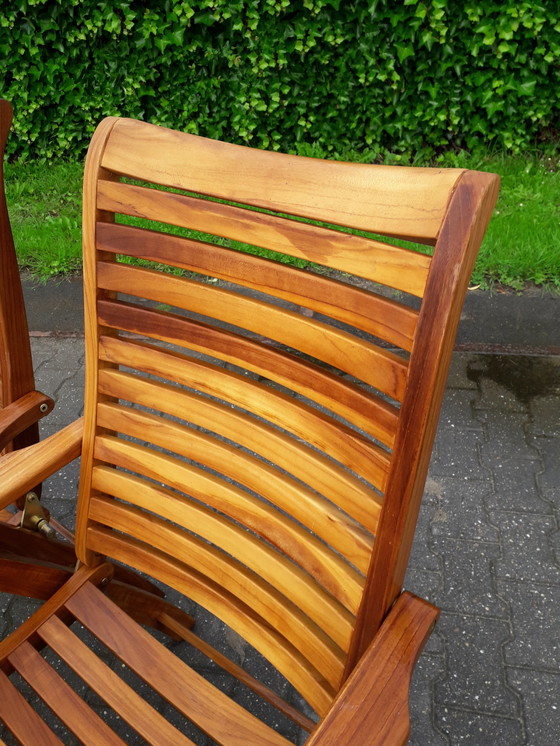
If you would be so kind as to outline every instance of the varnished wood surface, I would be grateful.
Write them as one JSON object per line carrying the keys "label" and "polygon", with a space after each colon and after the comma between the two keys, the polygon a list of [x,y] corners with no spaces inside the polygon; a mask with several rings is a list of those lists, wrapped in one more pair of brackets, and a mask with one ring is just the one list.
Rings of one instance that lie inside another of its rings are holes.
{"label": "varnished wood surface", "polygon": [[[412,665],[435,617],[434,607],[400,593],[423,488],[452,345],[470,272],[496,197],[497,177],[470,172],[329,163],[242,148],[114,117],[99,126],[86,160],[83,219],[87,378],[76,545],[79,561],[91,569],[104,554],[171,586],[216,615],[270,661],[325,721],[311,734],[312,743],[384,743],[404,743],[408,727],[406,700]],[[1,647],[5,674],[19,666],[31,675],[36,657],[25,641],[49,645],[150,742],[183,742],[162,717],[125,688],[65,625],[72,615],[218,743],[285,743],[284,739],[227,699],[157,644],[85,579],[102,580],[105,569],[78,571],[33,620]],[[79,427],[73,425],[58,441],[3,458],[7,481],[0,484],[0,505],[26,482],[16,472],[31,462],[38,477],[79,448]],[[327,272],[299,270],[223,246],[224,239],[280,251],[355,275],[344,283]],[[144,609],[165,628],[192,642],[189,623],[156,599]],[[61,698],[68,727],[83,733],[89,718],[71,696]],[[391,245],[391,235],[435,245],[433,258]],[[116,584],[115,598],[133,612],[133,597]],[[142,227],[117,224],[120,215],[133,216]],[[423,298],[419,313],[411,300],[399,291]],[[151,261],[151,266],[129,265],[126,257]],[[389,286],[371,291],[363,277]],[[244,677],[231,663],[221,660],[227,670]],[[357,234],[360,230],[385,235],[385,239]],[[162,272],[162,263],[184,273]],[[185,231],[202,231],[203,237],[185,236]],[[65,455],[51,455],[56,445]]]}
{"label": "varnished wood surface", "polygon": [[398,599],[379,631],[350,677],[335,699],[329,713],[313,733],[307,742],[308,746],[338,746],[345,744],[356,746],[403,746],[407,743],[409,734],[408,690],[413,669],[421,650],[433,627],[439,613],[435,607],[405,591]]}
{"label": "varnished wood surface", "polygon": [[82,438],[83,423],[80,419],[38,443],[0,457],[0,468],[2,476],[0,483],[0,507],[5,507],[21,495],[33,489],[34,485],[50,476],[80,455]]}
{"label": "varnished wood surface", "polygon": [[448,203],[449,195],[462,171],[458,169],[437,169],[379,166],[375,167],[292,156],[219,142],[144,124],[128,119],[121,119],[114,122],[112,135],[105,146],[101,162],[102,168],[141,180],[217,197],[226,192],[231,201],[374,232],[433,240],[436,236]]}
{"label": "varnished wood surface", "polygon": [[15,438],[32,425],[51,412],[54,406],[54,400],[38,391],[30,391],[0,410],[0,453]]}

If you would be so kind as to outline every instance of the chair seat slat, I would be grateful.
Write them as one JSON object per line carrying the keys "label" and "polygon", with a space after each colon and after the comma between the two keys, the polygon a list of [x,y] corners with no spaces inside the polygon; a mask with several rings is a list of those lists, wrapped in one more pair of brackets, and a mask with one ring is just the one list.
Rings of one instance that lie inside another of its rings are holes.
{"label": "chair seat slat", "polygon": [[126,564],[131,564],[188,596],[220,618],[228,616],[232,628],[245,639],[250,639],[255,648],[271,662],[305,698],[318,714],[324,713],[332,701],[335,690],[297,650],[276,630],[241,601],[196,572],[171,557],[132,539],[126,539],[103,527],[92,525],[87,530],[87,543],[94,551],[109,552],[113,558]]}
{"label": "chair seat slat", "polygon": [[62,742],[28,703],[22,694],[18,691],[4,672],[0,670],[0,718],[12,732],[20,742],[28,746],[64,746]]}
{"label": "chair seat slat", "polygon": [[29,643],[23,643],[14,650],[9,657],[9,661],[23,678],[25,678],[38,694],[85,746],[125,746],[124,742],[84,701]]}

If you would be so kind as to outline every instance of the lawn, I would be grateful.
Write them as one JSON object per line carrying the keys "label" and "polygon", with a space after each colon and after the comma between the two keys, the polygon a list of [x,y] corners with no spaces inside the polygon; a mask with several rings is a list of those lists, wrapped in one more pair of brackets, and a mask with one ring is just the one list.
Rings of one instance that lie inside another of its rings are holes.
{"label": "lawn", "polygon": [[[461,153],[441,156],[439,165],[494,171],[502,176],[502,185],[498,204],[482,246],[472,279],[473,283],[487,289],[498,283],[519,291],[528,283],[560,291],[560,175],[558,158],[529,156],[485,155],[474,156]],[[6,193],[20,265],[42,280],[76,271],[80,269],[81,184],[82,164],[61,162],[48,164],[30,162],[5,164]],[[364,160],[364,154],[344,154],[348,160]]]}

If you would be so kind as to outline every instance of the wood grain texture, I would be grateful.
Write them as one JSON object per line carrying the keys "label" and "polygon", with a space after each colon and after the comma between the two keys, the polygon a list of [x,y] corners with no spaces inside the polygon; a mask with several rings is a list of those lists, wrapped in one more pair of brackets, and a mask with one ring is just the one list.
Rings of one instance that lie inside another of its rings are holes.
{"label": "wood grain texture", "polygon": [[379,631],[350,677],[335,699],[329,713],[312,734],[307,742],[308,746],[338,746],[345,743],[354,746],[406,746],[409,734],[408,690],[414,665],[434,625],[439,613],[435,607],[405,591],[398,599]]}
{"label": "wood grain texture", "polygon": [[399,409],[380,398],[365,391],[346,379],[339,377],[328,370],[288,352],[219,328],[161,311],[155,312],[134,304],[102,299],[97,304],[99,322],[105,327],[122,330],[173,344],[183,345],[271,380],[323,406],[388,445],[393,442]]}
{"label": "wood grain texture", "polygon": [[[102,209],[149,220],[155,220],[261,247],[360,276],[420,297],[423,293],[431,257],[377,240],[254,211],[249,211],[230,205],[123,183],[99,181],[98,204]],[[111,237],[119,236],[117,242],[134,255],[136,251],[156,252],[150,258],[163,260],[170,259],[170,249],[176,243],[169,236],[159,248],[150,241],[143,250],[134,239],[140,238],[140,232],[115,226],[115,230],[102,226],[100,233],[100,245],[106,250],[114,251],[115,247]],[[234,252],[224,250],[221,255],[233,280],[243,277],[243,260]],[[201,259],[209,269],[208,274],[221,273],[215,261],[204,255]],[[204,265],[197,268],[196,259],[193,270],[204,271]],[[256,261],[256,268],[263,268],[265,263]],[[183,252],[190,245],[182,242]],[[279,278],[272,281],[272,287],[278,282]]]}
{"label": "wood grain texture", "polygon": [[[202,451],[201,459],[211,466],[215,455],[217,468],[252,492],[266,475],[266,497],[342,554],[348,561],[362,569],[371,552],[372,536],[341,511],[312,491],[263,462],[254,463],[250,457],[225,444],[220,444],[202,434],[184,441],[184,449],[181,448],[182,429],[171,424],[162,435],[159,421],[146,413],[131,415],[124,411],[124,421],[120,419],[121,411],[115,411],[113,405],[103,404],[99,408],[101,422],[113,421],[118,418],[120,431],[137,437],[146,427],[158,431],[158,443],[164,448],[171,447],[174,452],[189,458],[198,456],[193,450],[197,445]],[[100,436],[97,440],[95,455],[97,459],[125,468],[183,491],[244,523],[253,530],[258,529],[250,515],[256,511],[262,520],[265,516],[257,508],[263,502],[249,501],[245,493],[206,471],[150,449],[128,443],[122,439]],[[268,520],[260,528],[277,547],[284,542],[291,544],[297,538],[285,534],[290,530],[272,513],[267,510]],[[310,541],[307,551],[319,561],[319,552]],[[103,419],[109,407],[110,420]],[[299,555],[301,550],[296,547],[292,550]],[[252,483],[256,471],[257,484]]]}
{"label": "wood grain texture", "polygon": [[166,275],[154,270],[112,263],[100,262],[97,268],[98,286],[104,290],[123,291],[131,295],[187,310],[226,324],[230,324],[285,345],[354,376],[394,399],[401,401],[406,381],[407,363],[402,357],[345,331],[272,304],[188,279]]}
{"label": "wood grain texture", "polygon": [[[257,454],[316,490],[371,531],[375,531],[380,508],[379,496],[366,484],[330,459],[261,421],[225,405],[169,385],[140,379],[122,371],[105,370],[100,373],[99,390],[102,394],[146,407],[154,408],[230,440],[236,445],[230,448],[219,440],[193,429],[182,428],[181,425],[144,416],[143,423],[154,442],[162,445],[166,432],[174,431],[174,435],[169,438],[165,447],[171,448],[174,440],[177,447],[188,440],[191,458],[209,466],[214,448],[230,454],[225,464],[213,463],[212,467],[227,474],[231,462],[243,457],[236,455],[234,448],[240,446],[249,451],[243,458],[253,476],[253,485],[257,492],[265,491],[268,478],[260,475],[260,462],[256,463],[252,454]],[[374,483],[384,485],[385,471],[371,468]],[[121,411],[120,422],[126,416],[132,426],[136,413]],[[197,442],[204,442],[204,449],[197,449]],[[129,425],[128,434],[133,435]]]}
{"label": "wood grain texture", "polygon": [[350,672],[366,648],[402,587],[425,482],[451,355],[464,297],[478,251],[498,195],[499,176],[468,171],[462,177],[453,196],[437,242],[426,293],[431,302],[424,304],[420,315],[416,338],[410,361],[409,392],[403,405],[385,497],[384,508],[376,538],[370,569],[346,673]]}
{"label": "wood grain texture", "polygon": [[99,356],[101,360],[132,368],[144,374],[172,381],[238,406],[291,433],[326,453],[348,468],[361,474],[367,480],[376,483],[375,473],[388,471],[389,454],[354,429],[350,428],[321,409],[310,406],[301,400],[259,382],[249,377],[199,359],[143,342],[101,336]]}
{"label": "wood grain texture", "polygon": [[353,227],[361,230],[432,240],[436,237],[448,203],[449,195],[462,171],[457,169],[429,169],[353,164],[292,156],[228,144],[145,124],[127,119],[119,119],[101,158],[101,167],[134,178],[212,196],[276,211]]}
{"label": "wood grain texture", "polygon": [[4,507],[21,495],[31,490],[38,483],[54,473],[80,455],[83,429],[83,421],[79,419],[40,442],[6,455],[0,458],[0,468],[3,476],[0,482],[0,507]]}
{"label": "wood grain texture", "polygon": [[35,690],[44,701],[60,718],[82,743],[88,746],[124,746],[124,742],[105,723],[75,692],[29,643],[23,643],[10,655],[9,659],[14,668]]}
{"label": "wood grain texture", "polygon": [[58,738],[26,701],[22,694],[17,690],[3,671],[0,671],[0,718],[14,734],[19,741],[27,746],[63,746],[63,742]]}
{"label": "wood grain texture", "polygon": [[[355,613],[361,594],[363,577],[326,546],[317,541],[293,521],[289,521],[283,513],[273,510],[267,504],[253,499],[252,503],[264,526],[269,523],[283,527],[286,534],[295,538],[297,545],[288,557],[297,561],[290,562],[286,557],[272,548],[276,535],[271,531],[269,535],[261,528],[258,536],[248,535],[244,528],[247,524],[242,513],[235,513],[235,523],[194,501],[162,487],[155,487],[144,479],[99,465],[95,470],[93,484],[95,489],[161,516],[178,525],[189,526],[194,533],[217,545],[279,589],[303,609],[312,604],[317,591],[311,582],[311,576],[344,606]],[[105,517],[104,523],[111,526],[110,517]],[[228,512],[228,502],[223,502],[224,510]],[[300,570],[298,560],[308,573]],[[248,494],[248,502],[253,498]],[[226,495],[232,494],[225,490]]]}
{"label": "wood grain texture", "polygon": [[[295,268],[278,262],[212,244],[155,231],[119,224],[110,224],[99,222],[96,229],[99,248],[105,251],[162,263],[229,281],[261,291],[265,289],[276,297],[298,304],[367,332],[405,350],[410,351],[418,314],[415,310],[399,302],[330,277]],[[400,266],[394,273],[403,286],[406,274]],[[346,273],[350,271],[349,263],[355,255],[352,251],[343,261]],[[414,258],[422,257],[426,262],[425,275],[427,279],[428,257],[414,253]],[[312,246],[322,246],[322,236],[310,242]],[[408,285],[398,288],[409,293]],[[158,196],[166,193],[150,190]],[[368,267],[376,262],[365,262]],[[219,202],[219,208],[226,207]],[[308,224],[299,224],[308,228]],[[123,187],[129,185],[113,185]]]}

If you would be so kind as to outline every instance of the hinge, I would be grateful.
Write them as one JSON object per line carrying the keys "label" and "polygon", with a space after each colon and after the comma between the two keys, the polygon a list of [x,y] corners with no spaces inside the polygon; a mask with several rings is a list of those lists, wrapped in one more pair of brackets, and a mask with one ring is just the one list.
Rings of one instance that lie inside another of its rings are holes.
{"label": "hinge", "polygon": [[55,534],[54,529],[49,525],[47,516],[42,506],[36,493],[30,492],[25,495],[25,503],[20,524],[22,528],[39,532],[48,538],[53,538]]}

